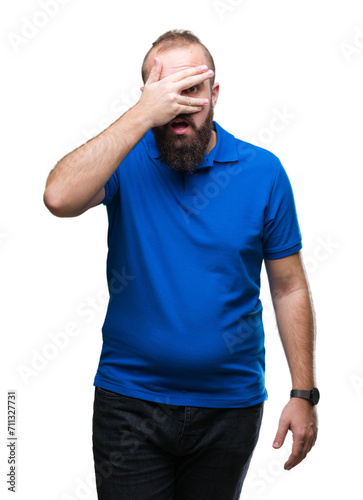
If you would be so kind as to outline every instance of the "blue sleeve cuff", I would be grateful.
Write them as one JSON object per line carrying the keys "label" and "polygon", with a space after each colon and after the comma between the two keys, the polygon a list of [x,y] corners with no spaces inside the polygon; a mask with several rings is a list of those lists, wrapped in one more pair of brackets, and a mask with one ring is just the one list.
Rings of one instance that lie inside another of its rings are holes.
{"label": "blue sleeve cuff", "polygon": [[293,254],[299,252],[302,248],[302,242],[300,241],[299,243],[291,247],[282,250],[278,250],[271,252],[265,252],[263,256],[266,260],[267,259],[273,260],[282,258]]}

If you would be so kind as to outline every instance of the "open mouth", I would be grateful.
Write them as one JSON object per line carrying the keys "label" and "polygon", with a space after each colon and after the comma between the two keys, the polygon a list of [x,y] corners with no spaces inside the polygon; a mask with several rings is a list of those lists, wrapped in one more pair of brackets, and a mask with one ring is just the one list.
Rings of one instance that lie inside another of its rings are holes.
{"label": "open mouth", "polygon": [[186,133],[189,127],[189,124],[185,121],[181,119],[176,119],[171,122],[171,127],[176,134],[178,135],[182,135]]}

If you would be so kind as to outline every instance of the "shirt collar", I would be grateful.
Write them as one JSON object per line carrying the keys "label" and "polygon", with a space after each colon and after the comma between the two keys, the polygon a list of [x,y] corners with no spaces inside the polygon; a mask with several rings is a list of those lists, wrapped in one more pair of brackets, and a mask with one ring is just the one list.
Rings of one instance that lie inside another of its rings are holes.
{"label": "shirt collar", "polygon": [[[206,155],[205,154],[203,163],[195,168],[198,169],[213,166],[213,162],[226,163],[238,161],[238,152],[235,137],[223,129],[215,120],[213,123],[217,136],[217,142],[213,149]],[[144,136],[150,158],[157,159],[159,158],[159,153],[153,132],[150,129]]]}

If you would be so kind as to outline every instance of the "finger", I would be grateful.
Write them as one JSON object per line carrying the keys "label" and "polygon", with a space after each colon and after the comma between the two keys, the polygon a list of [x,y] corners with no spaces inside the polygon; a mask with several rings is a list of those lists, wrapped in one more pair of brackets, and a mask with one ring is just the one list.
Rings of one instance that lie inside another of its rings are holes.
{"label": "finger", "polygon": [[280,420],[278,429],[273,443],[273,447],[276,449],[280,448],[283,444],[285,440],[289,427],[288,423],[286,423],[282,420]]}
{"label": "finger", "polygon": [[315,444],[315,439],[314,438],[310,439],[307,443],[307,453],[309,453]]}
{"label": "finger", "polygon": [[209,71],[205,72],[185,78],[177,83],[177,89],[180,93],[182,91],[198,85],[202,83],[206,80],[211,78],[214,74],[215,73],[211,70],[207,70]]}
{"label": "finger", "polygon": [[292,450],[292,452],[289,458],[285,464],[284,466],[285,470],[290,470],[301,462],[306,456],[308,452],[308,444],[306,441],[302,440],[294,439]]}
{"label": "finger", "polygon": [[309,453],[314,446],[317,438],[317,431],[312,431],[310,436],[308,438],[307,453]]}
{"label": "finger", "polygon": [[178,110],[178,115],[181,114],[190,114],[195,113],[202,110],[203,109],[202,106],[194,106],[182,105],[180,108],[179,112]]}
{"label": "finger", "polygon": [[159,58],[154,58],[154,63],[146,83],[151,84],[149,83],[154,83],[160,80],[160,78],[162,70],[162,63]]}
{"label": "finger", "polygon": [[174,83],[179,82],[189,77],[191,77],[202,73],[206,73],[208,70],[208,66],[206,65],[201,65],[203,66],[198,66],[184,70],[179,71],[168,76],[166,79]]}
{"label": "finger", "polygon": [[185,106],[190,106],[188,107],[194,106],[198,107],[208,105],[209,103],[209,99],[194,98],[186,96],[180,96],[178,99],[178,103]]}

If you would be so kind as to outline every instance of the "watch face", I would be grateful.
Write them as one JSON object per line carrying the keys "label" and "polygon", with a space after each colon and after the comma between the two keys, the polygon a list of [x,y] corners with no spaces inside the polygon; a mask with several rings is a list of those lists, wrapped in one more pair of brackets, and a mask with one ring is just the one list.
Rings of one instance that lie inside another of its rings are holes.
{"label": "watch face", "polygon": [[311,392],[311,398],[314,405],[315,405],[319,402],[320,396],[319,390],[316,388],[314,388]]}

